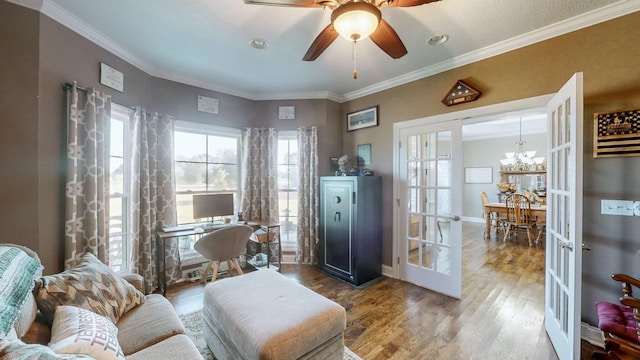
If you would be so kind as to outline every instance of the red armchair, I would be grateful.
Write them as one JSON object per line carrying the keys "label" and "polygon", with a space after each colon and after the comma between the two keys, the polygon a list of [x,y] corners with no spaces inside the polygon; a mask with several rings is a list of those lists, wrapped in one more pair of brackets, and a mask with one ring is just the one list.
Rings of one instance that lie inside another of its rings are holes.
{"label": "red armchair", "polygon": [[640,281],[630,276],[623,274],[613,274],[612,279],[621,283],[623,295],[620,299],[620,305],[602,301],[596,302],[598,313],[599,322],[598,327],[603,331],[605,343],[605,349],[610,359],[640,359],[640,299],[634,298],[632,292],[634,287],[640,289]]}

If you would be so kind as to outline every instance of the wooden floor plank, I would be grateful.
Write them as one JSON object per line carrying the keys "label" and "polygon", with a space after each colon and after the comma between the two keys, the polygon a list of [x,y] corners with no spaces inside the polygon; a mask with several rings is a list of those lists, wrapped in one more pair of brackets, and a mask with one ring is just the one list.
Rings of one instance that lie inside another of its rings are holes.
{"label": "wooden floor plank", "polygon": [[[385,278],[361,290],[325,274],[314,266],[282,265],[284,275],[341,304],[347,311],[347,328],[345,332],[345,345],[366,360],[377,359],[558,359],[544,330],[544,271],[545,251],[542,245],[529,246],[525,235],[516,240],[504,242],[494,234],[485,241],[482,236],[484,224],[465,222],[463,228],[463,297],[457,300],[411,284],[390,278]],[[188,313],[202,308],[203,285],[195,282],[169,288],[167,295],[178,313]],[[589,347],[580,358],[590,359]],[[256,308],[256,319],[261,315]]]}

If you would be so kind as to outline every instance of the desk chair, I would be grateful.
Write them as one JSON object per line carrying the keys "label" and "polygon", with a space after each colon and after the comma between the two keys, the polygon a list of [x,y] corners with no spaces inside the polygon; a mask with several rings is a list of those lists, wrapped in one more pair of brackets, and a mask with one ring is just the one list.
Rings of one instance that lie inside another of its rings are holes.
{"label": "desk chair", "polygon": [[204,236],[197,241],[194,246],[195,250],[204,256],[209,262],[200,282],[205,283],[212,266],[215,262],[211,283],[216,280],[220,262],[226,260],[230,276],[232,269],[232,265],[234,265],[239,274],[244,274],[238,262],[238,258],[246,248],[248,240],[254,230],[252,227],[245,225],[233,225],[212,232]]}
{"label": "desk chair", "polygon": [[537,232],[537,227],[534,216],[532,216],[530,200],[524,195],[520,194],[510,194],[506,199],[507,229],[504,238],[505,242],[511,233],[516,230],[516,237],[517,235],[517,231],[521,229],[525,229],[527,233],[527,236],[530,246],[532,242],[531,232],[533,232],[536,237],[536,242],[538,241]]}

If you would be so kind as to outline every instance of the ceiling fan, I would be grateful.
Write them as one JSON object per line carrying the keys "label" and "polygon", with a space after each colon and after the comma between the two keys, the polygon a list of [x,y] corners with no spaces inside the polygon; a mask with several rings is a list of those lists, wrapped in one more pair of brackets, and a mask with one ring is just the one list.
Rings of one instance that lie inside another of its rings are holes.
{"label": "ceiling fan", "polygon": [[399,58],[407,54],[407,50],[396,32],[381,16],[380,8],[384,6],[393,7],[408,7],[422,5],[440,0],[244,0],[246,4],[303,7],[318,7],[332,9],[331,22],[315,39],[303,57],[303,61],[313,61],[326,50],[333,41],[340,35],[346,39],[355,43],[368,37],[379,47],[390,56],[395,59]]}

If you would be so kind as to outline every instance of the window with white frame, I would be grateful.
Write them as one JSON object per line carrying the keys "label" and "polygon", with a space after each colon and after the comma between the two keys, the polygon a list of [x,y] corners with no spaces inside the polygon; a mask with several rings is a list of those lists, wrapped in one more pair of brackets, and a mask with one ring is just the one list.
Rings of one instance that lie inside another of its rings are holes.
{"label": "window with white frame", "polygon": [[[240,129],[234,129],[177,120],[174,129],[174,155],[176,186],[176,203],[178,224],[191,224],[200,220],[193,217],[193,195],[201,194],[234,193],[234,206],[237,211],[240,207],[241,182],[240,175],[241,153],[241,133]],[[183,265],[187,264],[200,258],[200,256],[193,248],[194,238],[183,238],[181,242],[181,253]]]}
{"label": "window with white frame", "polygon": [[295,131],[278,131],[278,152],[277,156],[278,166],[279,220],[281,225],[280,234],[283,248],[286,252],[295,250],[297,242],[297,224],[298,202],[298,177],[299,173],[298,162],[298,146],[297,135]]}
{"label": "window with white frame", "polygon": [[109,195],[109,267],[115,272],[129,270],[128,250],[130,237],[128,219],[130,199],[129,184],[130,163],[125,160],[130,158],[129,139],[129,116],[127,108],[116,104],[112,104],[110,124],[110,155]]}
{"label": "window with white frame", "polygon": [[178,224],[184,224],[197,222],[193,217],[193,194],[234,193],[234,208],[239,209],[240,194],[241,132],[237,129],[223,128],[182,121],[177,121],[174,132],[174,149],[176,180],[176,197]]}

